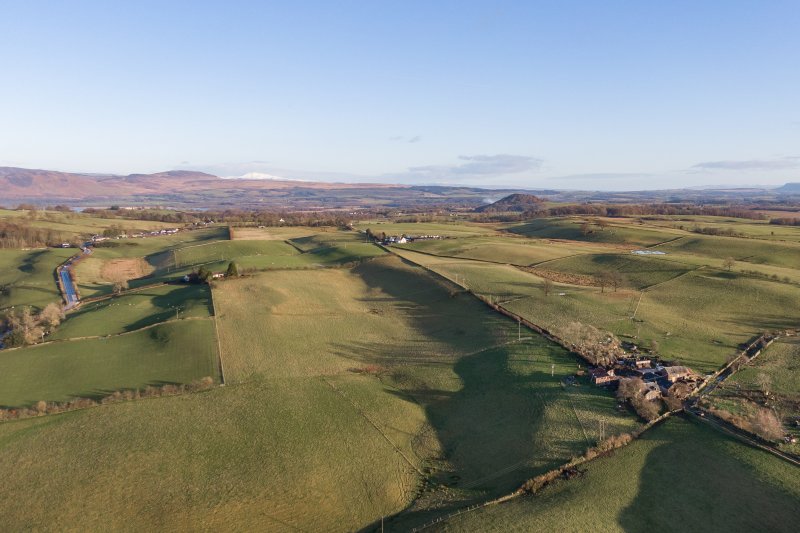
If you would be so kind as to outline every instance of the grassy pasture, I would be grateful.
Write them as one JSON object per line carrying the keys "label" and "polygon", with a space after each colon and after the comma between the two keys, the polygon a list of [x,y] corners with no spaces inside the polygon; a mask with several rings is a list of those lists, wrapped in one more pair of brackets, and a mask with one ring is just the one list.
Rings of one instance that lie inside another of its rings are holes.
{"label": "grassy pasture", "polygon": [[71,312],[49,339],[58,340],[87,336],[110,335],[132,331],[164,321],[178,318],[199,317],[208,317],[211,313],[210,288],[206,285],[196,285],[189,284],[159,286],[127,293],[117,297],[83,305],[78,310]]}
{"label": "grassy pasture", "polygon": [[425,265],[477,293],[503,303],[509,309],[559,334],[571,322],[575,321],[591,324],[623,336],[636,337],[646,344],[656,339],[664,356],[677,359],[700,371],[708,371],[718,368],[730,354],[736,352],[739,344],[768,329],[793,327],[800,319],[800,312],[794,302],[800,298],[800,290],[797,286],[712,270],[698,270],[653,287],[644,293],[636,315],[637,321],[630,320],[640,295],[636,291],[623,290],[601,294],[598,288],[556,284],[553,293],[548,298],[543,295],[541,278],[508,266],[457,259],[441,258],[397,250],[413,262]]}
{"label": "grassy pasture", "polygon": [[57,266],[75,253],[76,249],[63,249],[50,248],[28,250],[0,249],[0,309],[15,306],[28,305],[38,308],[42,308],[52,302],[59,302],[61,298],[56,283],[54,271]]}
{"label": "grassy pasture", "polygon": [[[57,523],[62,530],[231,529],[285,531],[350,531],[400,510],[410,502],[416,487],[415,471],[397,450],[411,457],[410,435],[417,431],[423,417],[418,406],[387,393],[379,382],[360,375],[330,379],[350,398],[368,397],[372,402],[363,404],[364,416],[350,402],[321,379],[263,381],[215,389],[204,393],[119,404],[52,417],[7,423],[0,426],[0,469],[7,473],[0,487],[0,496],[4,501],[25,496],[27,505],[10,505],[0,508],[0,520],[8,530],[41,529]],[[367,417],[380,420],[380,424],[392,429],[393,446],[370,423]]]}
{"label": "grassy pasture", "polygon": [[760,387],[756,384],[756,379],[759,374],[766,374],[770,379],[770,392],[777,394],[791,396],[800,396],[800,340],[796,338],[783,338],[773,344],[752,362],[731,376],[730,381],[739,384],[747,389],[756,390]]}
{"label": "grassy pasture", "polygon": [[232,260],[243,263],[247,260],[253,262],[263,257],[264,264],[270,264],[275,262],[282,263],[280,258],[300,255],[296,249],[283,241],[220,241],[180,248],[175,250],[175,261],[178,268]]}
{"label": "grassy pasture", "polygon": [[[517,325],[497,315],[475,299],[394,258],[388,257],[360,265],[353,270],[278,271],[220,284],[214,289],[227,383],[245,383],[349,376],[354,369],[375,368],[386,395],[424,408],[425,426],[412,436],[414,460],[430,469],[430,479],[449,488],[427,493],[402,515],[403,524],[414,525],[445,509],[514,489],[521,481],[575,455],[598,439],[599,417],[607,419],[609,431],[626,431],[635,425],[634,418],[616,411],[613,397],[591,386],[563,389],[559,380],[576,369],[576,360],[560,348],[536,336],[515,344]],[[377,398],[366,395],[356,401],[360,405],[387,402],[386,396]],[[269,405],[279,405],[283,399],[269,398]],[[391,427],[378,420],[379,427]]]}
{"label": "grassy pasture", "polygon": [[567,244],[559,242],[529,239],[500,237],[468,237],[452,239],[419,241],[395,246],[400,248],[443,256],[448,256],[526,266],[578,254],[605,251],[604,247],[584,244]]}
{"label": "grassy pasture", "polygon": [[167,383],[187,383],[206,376],[217,377],[217,352],[213,325],[210,320],[188,320],[158,325],[152,328],[109,338],[77,340],[51,343],[0,352],[3,370],[0,376],[0,405],[13,407],[30,405],[40,400],[53,401],[65,401],[75,397],[99,397],[120,389],[141,388],[147,385]]}
{"label": "grassy pasture", "polygon": [[[651,246],[674,239],[685,233],[667,228],[656,228],[635,224],[628,219],[607,219],[610,225],[603,230],[592,223],[593,218],[555,218],[539,219],[507,227],[507,231],[528,237],[537,238],[565,239],[575,241],[584,241],[596,243],[605,243],[644,247]],[[585,222],[589,222],[591,231],[585,236],[580,228]]]}
{"label": "grassy pasture", "polygon": [[277,227],[266,227],[262,228],[254,227],[236,227],[232,228],[233,240],[279,240],[279,241],[296,238],[309,236],[321,233],[327,231],[338,231],[332,228],[319,228],[288,226],[279,226]]}
{"label": "grassy pasture", "polygon": [[616,271],[623,275],[624,285],[637,289],[641,289],[673,279],[690,271],[692,266],[658,256],[639,256],[628,254],[586,254],[548,262],[546,269],[573,274],[596,276],[604,271]]}
{"label": "grassy pasture", "polygon": [[451,223],[442,222],[438,223],[434,222],[406,223],[375,221],[365,221],[356,224],[357,230],[362,231],[371,230],[374,234],[379,235],[384,232],[389,236],[395,235],[399,236],[403,234],[410,235],[435,235],[453,237],[465,237],[491,234],[496,232],[495,226],[490,224],[477,224],[460,221]]}
{"label": "grassy pasture", "polygon": [[79,213],[69,213],[57,211],[37,210],[34,217],[30,217],[30,212],[26,210],[0,210],[0,219],[8,219],[14,223],[17,218],[33,227],[49,229],[63,234],[65,238],[82,236],[87,237],[93,234],[99,233],[112,226],[120,226],[131,232],[144,231],[175,227],[176,223],[170,223],[155,221],[95,217],[87,214]]}
{"label": "grassy pasture", "polygon": [[639,440],[612,455],[591,461],[582,477],[566,482],[557,482],[536,496],[519,498],[511,502],[466,513],[433,528],[440,531],[589,531],[609,532],[640,531],[685,531],[700,528],[708,532],[793,531],[800,517],[797,501],[800,496],[800,478],[793,467],[762,451],[747,447],[699,423],[675,419],[648,432]]}
{"label": "grassy pasture", "polygon": [[720,260],[730,257],[738,261],[759,265],[763,264],[794,269],[800,268],[800,245],[789,243],[783,243],[754,239],[746,239],[731,237],[692,235],[665,244],[658,247],[659,250],[698,255]]}
{"label": "grassy pasture", "polygon": [[[645,224],[662,227],[681,228],[690,231],[696,228],[704,229],[713,228],[724,230],[731,230],[748,238],[780,241],[800,242],[800,227],[786,226],[770,224],[767,220],[761,221],[723,217],[690,217],[676,216],[663,220],[645,220]],[[788,212],[787,217],[791,218],[793,214]]]}

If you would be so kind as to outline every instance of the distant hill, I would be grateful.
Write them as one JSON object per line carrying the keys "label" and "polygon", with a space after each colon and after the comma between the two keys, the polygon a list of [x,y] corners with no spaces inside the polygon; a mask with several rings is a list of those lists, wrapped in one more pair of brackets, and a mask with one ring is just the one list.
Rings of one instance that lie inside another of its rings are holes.
{"label": "distant hill", "polygon": [[482,206],[475,209],[476,212],[494,213],[503,212],[523,212],[539,210],[544,202],[544,200],[532,194],[518,193],[513,193],[491,204]]}
{"label": "distant hill", "polygon": [[794,182],[790,182],[792,183],[787,183],[780,187],[774,189],[774,191],[783,194],[800,194],[800,183]]}

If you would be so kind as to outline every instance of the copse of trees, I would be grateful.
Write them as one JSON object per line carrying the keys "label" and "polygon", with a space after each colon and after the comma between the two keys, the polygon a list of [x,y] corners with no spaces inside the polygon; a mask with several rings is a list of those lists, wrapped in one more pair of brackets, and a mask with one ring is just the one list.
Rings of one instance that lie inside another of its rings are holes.
{"label": "copse of trees", "polygon": [[591,364],[605,366],[613,364],[625,353],[618,338],[610,332],[603,331],[591,325],[578,322],[571,322],[563,331],[564,338],[573,344],[575,351]]}
{"label": "copse of trees", "polygon": [[58,231],[47,228],[37,227],[31,226],[27,220],[13,219],[13,221],[0,220],[0,248],[30,248],[50,246],[70,239],[71,235]]}
{"label": "copse of trees", "polygon": [[640,378],[637,377],[633,378],[623,378],[619,380],[617,392],[617,398],[621,401],[629,403],[640,417],[646,421],[650,421],[658,417],[661,409],[660,402],[646,399],[645,396],[646,389],[644,381]]}
{"label": "copse of trees", "polygon": [[55,303],[50,303],[37,314],[31,307],[27,306],[7,311],[2,320],[2,326],[0,330],[4,331],[2,338],[3,344],[8,347],[19,347],[41,342],[44,336],[50,333],[60,324],[64,317],[63,307]]}

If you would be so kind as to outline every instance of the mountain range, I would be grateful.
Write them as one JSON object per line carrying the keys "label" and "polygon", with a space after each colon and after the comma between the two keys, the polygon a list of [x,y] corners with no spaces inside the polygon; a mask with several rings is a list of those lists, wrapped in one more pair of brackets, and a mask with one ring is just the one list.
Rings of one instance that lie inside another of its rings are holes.
{"label": "mountain range", "polygon": [[67,204],[75,207],[120,205],[133,206],[167,206],[179,208],[260,208],[294,210],[389,208],[406,209],[443,205],[477,208],[514,194],[504,205],[486,208],[490,212],[506,207],[524,211],[533,208],[542,201],[573,202],[695,202],[699,203],[725,201],[733,202],[772,201],[800,194],[800,183],[789,183],[777,189],[759,188],[680,189],[656,191],[607,192],[601,191],[564,191],[548,189],[491,189],[461,186],[451,186],[322,182],[290,180],[272,176],[254,175],[231,179],[196,171],[174,170],[150,174],[134,174],[126,175],[79,173],[0,166],[0,205],[11,206],[21,203],[31,203],[39,205]]}

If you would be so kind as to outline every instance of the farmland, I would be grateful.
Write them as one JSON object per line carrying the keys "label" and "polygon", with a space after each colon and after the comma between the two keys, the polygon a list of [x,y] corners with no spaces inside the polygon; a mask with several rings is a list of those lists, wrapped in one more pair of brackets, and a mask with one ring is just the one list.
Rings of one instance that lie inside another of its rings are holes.
{"label": "farmland", "polygon": [[464,514],[435,527],[433,531],[599,531],[606,532],[629,531],[686,531],[702,523],[714,531],[744,532],[758,530],[792,532],[800,516],[797,500],[800,496],[800,479],[793,468],[764,452],[746,447],[704,426],[681,420],[672,420],[653,430],[623,450],[592,462],[580,478],[555,484],[539,494]]}
{"label": "farmland", "polygon": [[63,402],[76,397],[97,398],[118,390],[143,388],[148,385],[167,383],[187,383],[204,377],[217,375],[216,350],[213,327],[209,319],[173,322],[134,332],[108,338],[81,339],[50,343],[4,351],[0,355],[4,370],[0,377],[0,405],[6,407],[26,407],[38,401]]}
{"label": "farmland", "polygon": [[[360,231],[447,236],[386,247],[369,242],[364,232],[330,228],[214,228],[141,239],[121,239],[77,263],[76,275],[84,301],[39,345],[1,351],[0,406],[23,407],[169,383],[187,383],[208,376],[226,385],[195,393],[132,401],[0,424],[0,469],[8,473],[0,497],[24,499],[32,504],[0,509],[0,521],[12,529],[39,529],[57,519],[67,529],[223,528],[345,531],[377,527],[382,517],[387,530],[405,531],[469,506],[511,493],[529,479],[564,464],[607,436],[635,431],[642,423],[608,391],[579,376],[575,385],[564,384],[586,365],[573,354],[494,311],[476,295],[561,335],[574,321],[592,325],[703,372],[716,371],[739,346],[764,330],[797,327],[800,273],[792,266],[794,243],[707,235],[707,249],[686,231],[629,220],[590,221],[590,232],[584,233],[582,218],[564,218],[509,224],[368,222],[356,225]],[[653,516],[641,509],[656,498],[670,509],[685,507],[691,522],[713,507],[718,523],[750,525],[748,506],[761,505],[782,523],[792,519],[800,487],[779,460],[730,440],[705,426],[674,418],[625,448],[587,464],[585,475],[507,504],[466,513],[438,525],[448,530],[556,529],[567,520],[576,530],[669,529],[664,513]],[[7,251],[7,265],[34,265],[7,275],[10,288],[36,282],[58,298],[49,264],[71,250]],[[794,344],[781,342],[757,362],[771,374],[776,389],[792,395]],[[205,284],[173,283],[179,276],[200,268],[222,272],[234,260],[244,276]],[[619,287],[599,286],[598,275],[615,271],[624,278]],[[702,471],[702,484],[665,495],[664,485],[689,486]],[[116,280],[126,280],[132,288],[109,298]],[[630,250],[648,246],[666,255],[633,255]],[[575,497],[592,511],[574,516]],[[724,265],[729,250],[738,251],[733,269]],[[29,480],[48,479],[34,494]],[[85,487],[78,506],[73,484]],[[79,444],[87,440],[100,443],[92,451]],[[734,378],[747,384],[749,369]]]}
{"label": "farmland", "polygon": [[15,306],[27,305],[42,308],[49,303],[58,302],[61,298],[56,285],[54,272],[56,267],[70,256],[74,254],[74,250],[64,249],[44,249],[24,250],[2,249],[0,253],[0,309]]}

